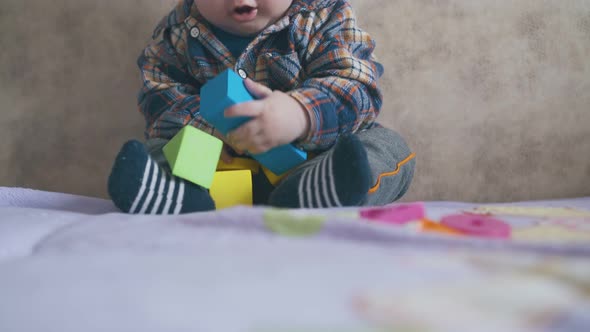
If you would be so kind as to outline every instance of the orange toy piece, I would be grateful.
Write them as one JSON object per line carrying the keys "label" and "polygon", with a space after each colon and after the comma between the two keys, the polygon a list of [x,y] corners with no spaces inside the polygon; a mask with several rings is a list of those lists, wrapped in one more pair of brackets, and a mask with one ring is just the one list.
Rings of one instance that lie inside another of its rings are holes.
{"label": "orange toy piece", "polygon": [[429,233],[433,233],[449,235],[458,236],[465,235],[459,231],[456,230],[438,223],[434,221],[430,220],[424,218],[424,219],[421,220],[420,230],[423,232]]}

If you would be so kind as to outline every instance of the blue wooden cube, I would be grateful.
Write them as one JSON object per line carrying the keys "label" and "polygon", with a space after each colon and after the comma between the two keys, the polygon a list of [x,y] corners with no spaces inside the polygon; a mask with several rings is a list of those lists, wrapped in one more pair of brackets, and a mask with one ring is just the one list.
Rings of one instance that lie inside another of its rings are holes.
{"label": "blue wooden cube", "polygon": [[233,71],[228,69],[213,79],[207,82],[201,89],[200,113],[205,120],[211,124],[224,135],[248,121],[248,117],[225,118],[224,113],[225,109],[236,104],[254,100],[243,84],[243,80]]}
{"label": "blue wooden cube", "polygon": [[252,156],[261,164],[277,175],[281,175],[298,166],[307,160],[307,153],[290,144],[276,147],[264,153]]}
{"label": "blue wooden cube", "polygon": [[[224,115],[225,109],[236,104],[254,100],[243,84],[243,80],[233,71],[228,69],[206,83],[201,89],[201,100],[200,113],[202,117],[224,135],[248,121],[249,117],[225,118]],[[290,144],[274,148],[262,154],[254,155],[255,159],[274,173],[280,175],[308,160],[306,152]]]}

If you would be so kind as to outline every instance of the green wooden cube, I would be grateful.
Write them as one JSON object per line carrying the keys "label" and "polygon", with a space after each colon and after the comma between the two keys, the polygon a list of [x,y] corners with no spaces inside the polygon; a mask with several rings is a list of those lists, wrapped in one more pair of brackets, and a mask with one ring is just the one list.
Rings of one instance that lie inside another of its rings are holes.
{"label": "green wooden cube", "polygon": [[174,175],[201,186],[210,189],[216,169],[222,150],[223,142],[217,138],[191,126],[186,126],[164,146],[163,152],[167,160]]}

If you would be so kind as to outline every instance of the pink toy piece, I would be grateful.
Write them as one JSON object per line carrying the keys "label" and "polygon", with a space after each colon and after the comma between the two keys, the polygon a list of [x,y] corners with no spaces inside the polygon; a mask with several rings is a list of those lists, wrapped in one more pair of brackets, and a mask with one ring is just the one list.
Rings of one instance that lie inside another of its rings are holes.
{"label": "pink toy piece", "polygon": [[500,220],[486,216],[478,215],[460,214],[462,215],[452,215],[441,218],[441,224],[459,231],[465,234],[475,236],[493,238],[509,238],[511,234],[511,226]]}
{"label": "pink toy piece", "polygon": [[402,225],[414,221],[420,220],[425,217],[425,212],[424,203],[420,202],[415,203],[399,204],[376,208],[365,209],[360,211],[361,217],[374,221],[382,222],[384,223]]}

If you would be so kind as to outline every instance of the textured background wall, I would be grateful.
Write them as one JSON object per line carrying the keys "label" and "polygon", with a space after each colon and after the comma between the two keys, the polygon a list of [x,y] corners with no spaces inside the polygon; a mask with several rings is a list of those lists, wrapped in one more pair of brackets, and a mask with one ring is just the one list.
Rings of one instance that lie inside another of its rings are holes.
{"label": "textured background wall", "polygon": [[[381,122],[404,134],[418,155],[418,166],[414,185],[406,199],[496,201],[590,195],[590,1],[586,0],[355,0],[361,25],[378,39],[378,55],[387,70],[383,83],[386,100]],[[0,13],[0,184],[106,197],[105,181],[114,156],[125,139],[142,137],[143,122],[134,105],[139,79],[134,61],[160,16],[165,14],[173,1],[105,0],[58,0],[50,2],[38,0],[3,0]]]}

